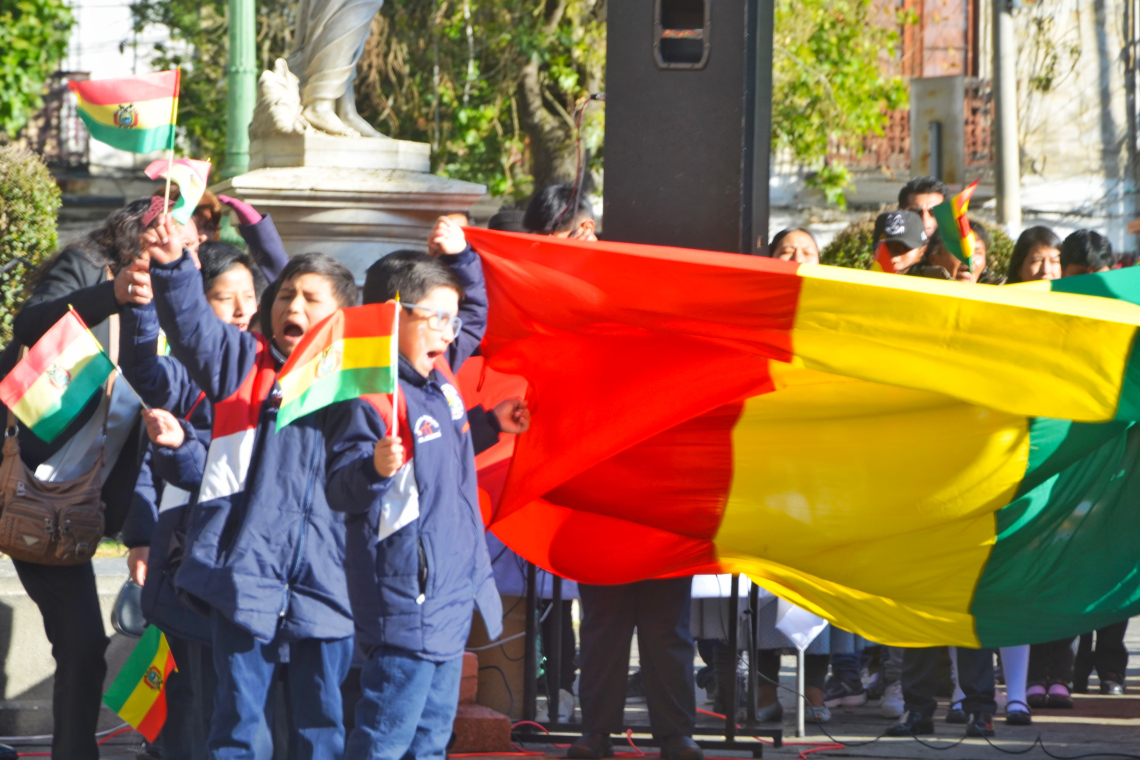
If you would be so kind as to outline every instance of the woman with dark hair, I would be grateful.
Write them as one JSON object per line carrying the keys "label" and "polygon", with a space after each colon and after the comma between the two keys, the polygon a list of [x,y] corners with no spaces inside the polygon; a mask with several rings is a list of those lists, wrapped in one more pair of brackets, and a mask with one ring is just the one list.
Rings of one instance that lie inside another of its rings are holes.
{"label": "woman with dark hair", "polygon": [[1050,228],[1043,226],[1034,226],[1023,231],[1016,241],[1009,264],[1006,284],[1011,284],[1041,280],[1052,280],[1061,278],[1061,240]]}
{"label": "woman with dark hair", "polygon": [[819,248],[813,235],[804,228],[787,228],[777,233],[773,238],[767,249],[766,255],[773,258],[800,263],[819,264]]}
{"label": "woman with dark hair", "polygon": [[[73,307],[105,348],[111,351],[112,325],[123,306],[149,303],[152,297],[146,261],[141,255],[140,236],[162,211],[149,199],[135,201],[110,215],[100,228],[68,246],[46,264],[13,324],[15,340],[0,357],[0,375],[6,375],[17,362],[22,347],[32,346]],[[54,732],[51,757],[61,760],[98,760],[99,750],[95,739],[106,666],[104,655],[107,644],[92,565],[44,565],[14,560],[15,569],[28,595],[40,609],[56,663],[53,697]],[[105,505],[105,534],[117,534],[126,514],[136,482],[140,452],[137,407],[124,383],[117,383],[112,394],[96,393],[66,430],[48,444],[23,426],[17,426],[21,461],[42,480],[70,480],[92,470],[97,454],[81,448],[89,425],[106,426],[100,439],[98,429],[91,433],[100,443],[105,462],[102,472],[102,499]]]}

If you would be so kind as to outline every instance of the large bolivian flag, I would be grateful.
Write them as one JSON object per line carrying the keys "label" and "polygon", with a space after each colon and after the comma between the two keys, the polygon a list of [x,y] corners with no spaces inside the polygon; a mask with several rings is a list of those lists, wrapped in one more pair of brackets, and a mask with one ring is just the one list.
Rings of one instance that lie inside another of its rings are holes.
{"label": "large bolivian flag", "polygon": [[513,550],[553,572],[584,582],[607,583],[708,572],[744,572],[768,590],[883,644],[996,646],[1040,642],[1087,631],[1140,611],[1140,363],[1133,353],[1140,312],[1140,269],[1088,276],[1080,294],[960,283],[669,248],[571,241],[467,230],[482,258],[491,306],[483,351],[490,371],[524,377],[534,417],[530,432],[519,437],[489,525]]}

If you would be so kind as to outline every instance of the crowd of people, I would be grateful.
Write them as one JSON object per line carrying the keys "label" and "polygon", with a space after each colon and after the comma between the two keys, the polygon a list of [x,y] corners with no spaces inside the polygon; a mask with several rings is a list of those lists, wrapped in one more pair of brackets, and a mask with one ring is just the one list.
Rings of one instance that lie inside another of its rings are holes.
{"label": "crowd of people", "polygon": [[[102,426],[107,464],[103,482],[107,535],[121,534],[146,619],[165,633],[179,669],[166,680],[168,716],[160,739],[142,754],[174,760],[269,758],[272,752],[273,684],[285,682],[291,755],[300,758],[443,758],[457,707],[462,660],[476,609],[492,642],[501,635],[502,608],[496,578],[506,548],[497,545],[493,564],[480,516],[474,457],[505,433],[525,434],[531,417],[523,399],[508,399],[489,410],[464,406],[454,375],[479,348],[489,308],[479,257],[465,239],[462,218],[440,217],[422,250],[396,250],[369,267],[362,289],[341,262],[319,253],[288,257],[271,219],[240,200],[207,193],[186,225],[173,221],[161,196],[133,201],[46,264],[14,322],[15,340],[0,357],[1,376],[72,307],[118,359],[123,375],[148,407],[133,415],[112,415],[100,393],[50,446],[8,418],[25,465],[34,470],[92,426]],[[578,693],[583,733],[567,754],[580,759],[613,756],[612,735],[623,731],[631,639],[636,629],[650,724],[665,760],[702,760],[695,733],[697,682],[722,710],[735,684],[737,656],[723,640],[692,636],[692,579],[678,578],[611,586],[577,585],[581,611]],[[276,376],[310,329],[341,307],[388,302],[399,294],[399,404],[370,396],[336,403],[276,430],[281,391]],[[55,567],[15,560],[18,577],[42,613],[56,663],[52,757],[94,760],[107,643],[91,563]],[[806,693],[812,719],[826,723],[832,708],[880,699],[893,736],[931,733],[942,650],[881,647],[845,631],[827,630],[807,650]],[[1031,708],[1069,708],[1095,667],[1104,693],[1122,693],[1127,658],[1123,622],[1075,640],[1002,649],[1007,722],[1029,723]],[[972,283],[994,281],[987,270],[988,235],[980,225],[970,267],[943,246],[932,209],[950,196],[941,181],[920,177],[901,189],[898,208],[878,216],[873,242],[886,244],[896,273]],[[1006,283],[1030,282],[1105,270],[1116,265],[1110,244],[1095,231],[1079,230],[1062,241],[1046,227],[1032,227],[1017,239]],[[552,185],[537,192],[525,209],[501,211],[490,228],[597,241],[591,205],[572,185]],[[993,651],[949,648],[955,692],[948,721],[964,723],[971,735],[992,735],[996,707]],[[750,646],[760,674],[759,718],[778,722],[780,656],[791,644],[775,627],[774,604],[761,610],[761,637]],[[819,247],[809,230],[792,228],[774,235],[766,255],[800,263],[819,263]],[[550,719],[574,714],[574,633],[565,611],[561,687],[570,695],[550,694]],[[219,221],[232,211],[248,252],[219,240]],[[358,670],[358,689],[341,690],[350,669]],[[695,645],[710,667],[694,676]]]}

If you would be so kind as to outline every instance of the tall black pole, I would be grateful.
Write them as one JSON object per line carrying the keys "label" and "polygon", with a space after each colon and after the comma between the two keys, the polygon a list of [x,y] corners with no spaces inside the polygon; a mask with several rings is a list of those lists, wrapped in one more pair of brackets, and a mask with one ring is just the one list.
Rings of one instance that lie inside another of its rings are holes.
{"label": "tall black pole", "polygon": [[526,589],[526,623],[523,699],[523,721],[534,721],[536,717],[537,683],[537,611],[536,566],[527,562]]}

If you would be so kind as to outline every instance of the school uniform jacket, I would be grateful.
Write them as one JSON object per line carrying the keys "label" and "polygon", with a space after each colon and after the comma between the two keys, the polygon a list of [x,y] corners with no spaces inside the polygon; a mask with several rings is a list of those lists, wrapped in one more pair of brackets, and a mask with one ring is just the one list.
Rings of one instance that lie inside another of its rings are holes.
{"label": "school uniform jacket", "polygon": [[[201,276],[187,256],[168,266],[152,264],[151,273],[159,322],[167,335],[172,354],[215,406],[215,424],[200,493],[190,515],[185,556],[174,580],[178,587],[266,643],[279,634],[286,639],[341,639],[353,634],[344,570],[344,515],[330,510],[325,494],[325,446],[317,415],[308,415],[277,432],[275,423],[281,395],[274,379],[284,361],[262,336],[246,333],[217,319],[204,298]],[[223,416],[222,409],[252,385],[258,386],[247,414]]]}
{"label": "school uniform jacket", "polygon": [[412,451],[418,518],[387,536],[381,536],[381,520],[386,507],[392,513],[396,477],[382,478],[376,471],[372,459],[376,441],[387,435],[387,421],[368,400],[358,399],[331,406],[328,413],[329,503],[347,513],[346,569],[359,643],[366,647],[393,646],[429,660],[443,662],[462,655],[470,631],[474,608],[478,606],[492,640],[502,634],[502,610],[490,563],[479,505],[470,425],[460,395],[437,368],[425,378],[400,357],[400,391],[406,401],[409,430],[397,431]]}

